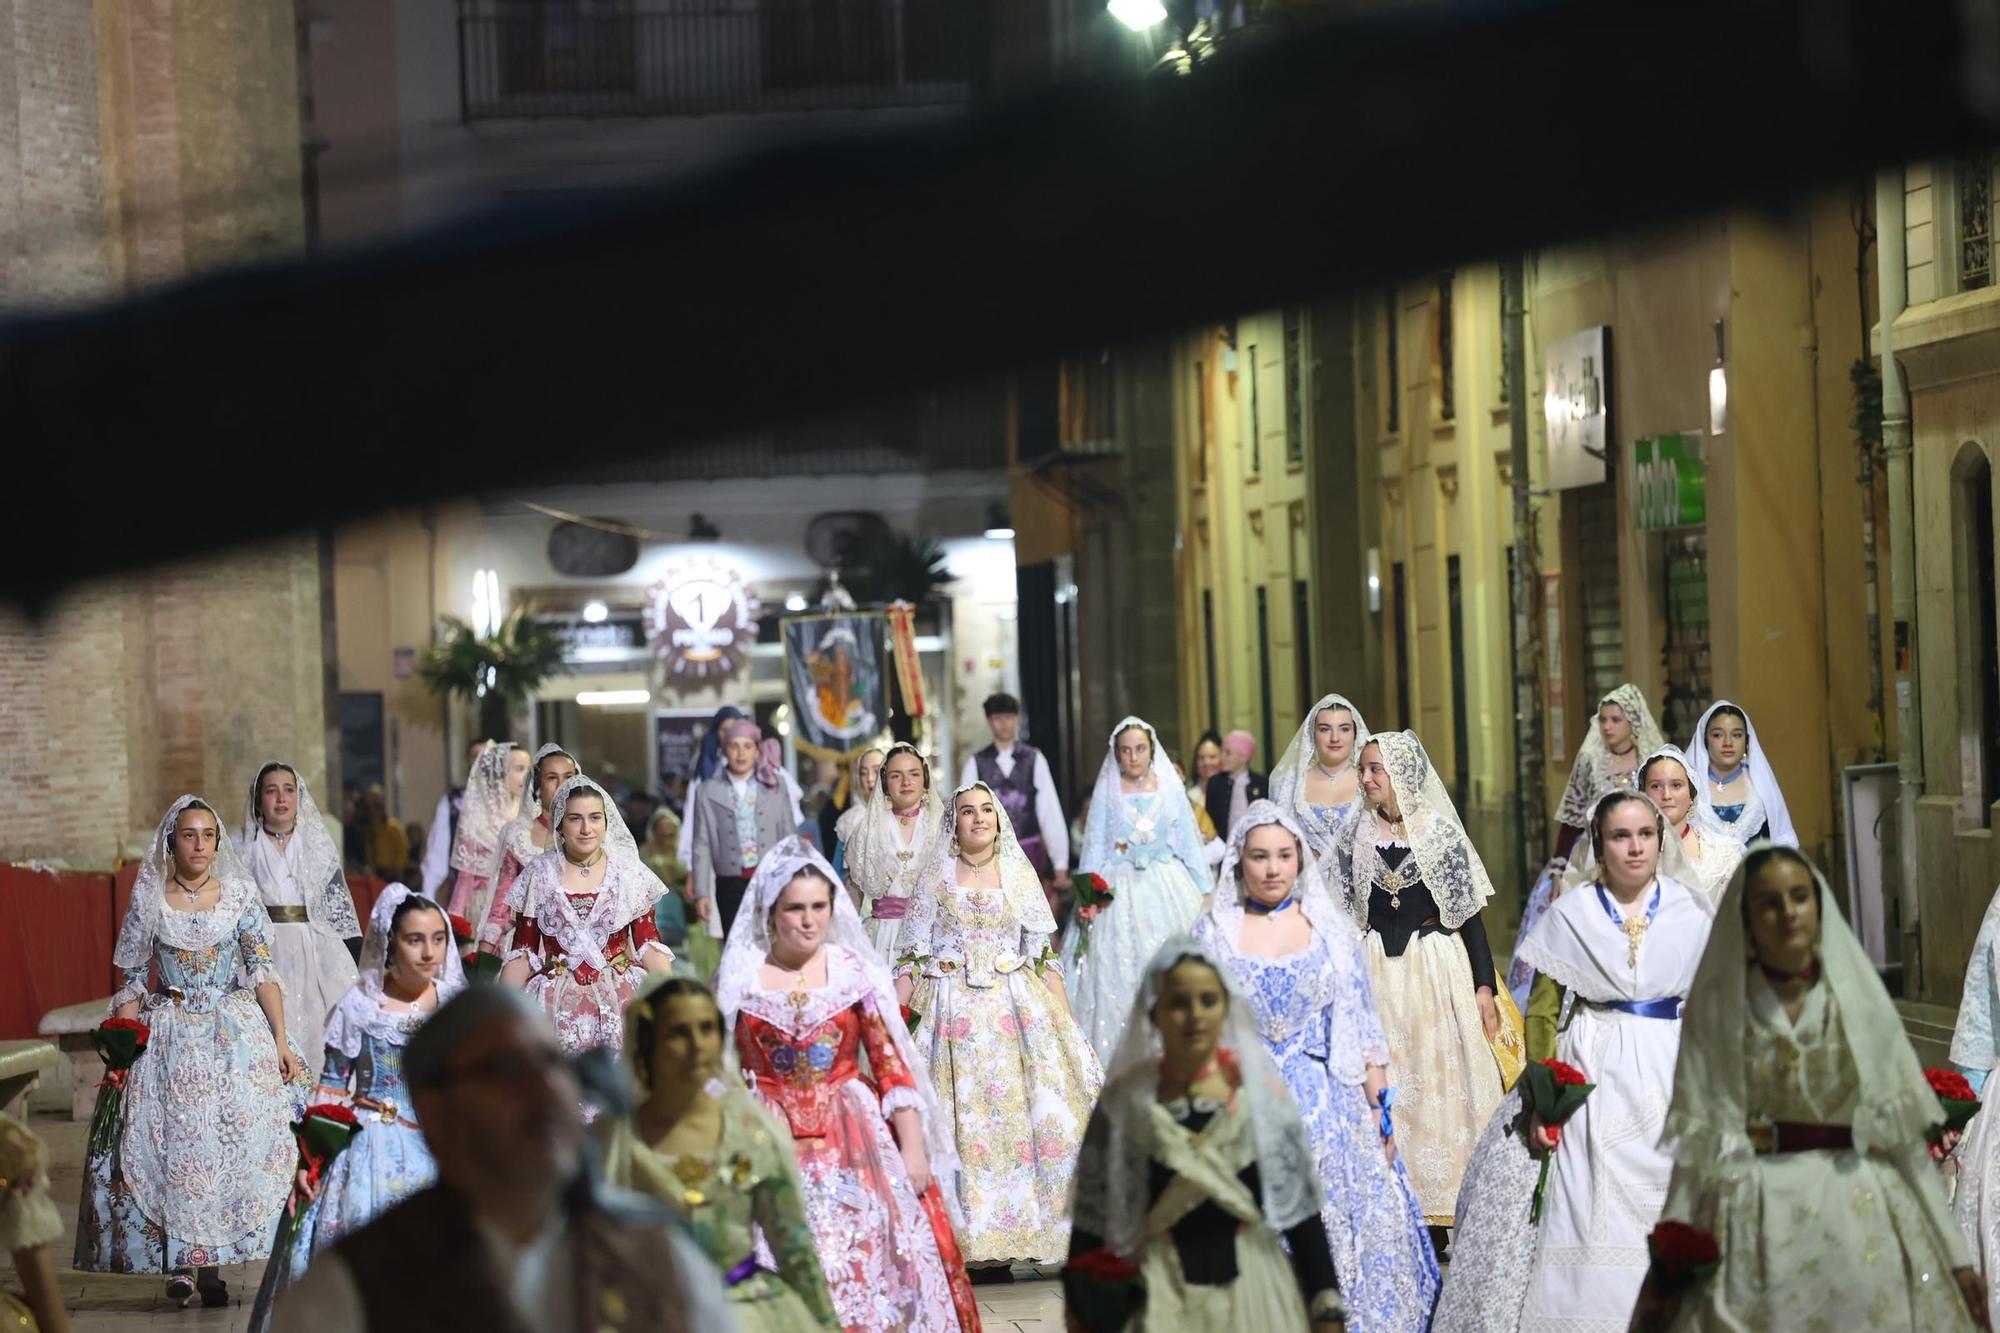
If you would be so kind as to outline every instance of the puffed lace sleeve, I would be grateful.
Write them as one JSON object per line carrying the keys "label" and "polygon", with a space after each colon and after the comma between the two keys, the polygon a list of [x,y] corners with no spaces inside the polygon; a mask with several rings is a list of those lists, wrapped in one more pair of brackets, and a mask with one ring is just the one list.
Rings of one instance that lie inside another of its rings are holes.
{"label": "puffed lace sleeve", "polygon": [[1015,906],[1020,922],[1022,956],[1034,962],[1039,969],[1061,974],[1062,970],[1052,943],[1056,930],[1056,922],[1038,878],[1023,875],[1012,887]]}
{"label": "puffed lace sleeve", "polygon": [[1590,748],[1586,746],[1579,751],[1561,802],[1557,818],[1560,823],[1578,829],[1588,828],[1591,810],[1596,800],[1596,772]]}
{"label": "puffed lace sleeve", "polygon": [[150,959],[139,965],[122,969],[123,982],[107,1003],[107,1013],[113,1013],[124,1004],[141,1002],[149,992],[149,978],[151,963]]}
{"label": "puffed lace sleeve", "polygon": [[8,1116],[0,1115],[0,1206],[0,1253],[11,1254],[50,1245],[60,1240],[63,1232],[63,1217],[50,1198],[46,1147],[26,1126]]}
{"label": "puffed lace sleeve", "polygon": [[237,924],[236,931],[247,983],[252,986],[268,983],[284,988],[272,955],[267,928],[269,918],[260,900],[253,898]]}

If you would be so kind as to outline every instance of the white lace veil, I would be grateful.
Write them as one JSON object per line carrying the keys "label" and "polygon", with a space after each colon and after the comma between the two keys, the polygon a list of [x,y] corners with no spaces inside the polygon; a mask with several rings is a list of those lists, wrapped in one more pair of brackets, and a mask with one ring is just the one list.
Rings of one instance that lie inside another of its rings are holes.
{"label": "white lace veil", "polygon": [[213,815],[218,828],[217,849],[209,873],[221,883],[221,896],[216,907],[197,917],[177,912],[177,946],[197,947],[190,932],[205,924],[213,926],[213,938],[206,938],[210,931],[201,931],[200,946],[212,944],[234,930],[247,903],[261,900],[255,881],[245,866],[219,812],[199,796],[182,795],[167,809],[136,878],[130,902],[114,951],[113,961],[121,970],[149,965],[155,940],[160,934],[165,914],[165,884],[175,872],[171,844],[176,823],[184,810],[196,805]]}
{"label": "white lace veil", "polygon": [[915,882],[912,907],[901,935],[904,945],[921,953],[929,950],[930,921],[934,917],[936,896],[942,886],[956,882],[952,864],[958,853],[954,814],[958,798],[973,790],[985,791],[992,799],[997,821],[996,848],[1002,886],[1019,918],[1020,927],[1030,934],[1054,935],[1056,925],[1038,874],[1021,848],[1011,820],[997,795],[985,782],[975,782],[955,789],[944,803],[939,836],[933,839]]}
{"label": "white lace veil", "polygon": [[262,780],[274,769],[282,769],[293,776],[297,791],[297,810],[293,833],[300,846],[299,884],[311,924],[342,940],[362,934],[343,869],[342,858],[304,779],[292,765],[277,760],[261,765],[248,793],[243,818],[236,836],[237,849],[246,866],[250,865],[254,842],[262,830],[260,790]]}
{"label": "white lace veil", "polygon": [[[605,848],[607,859],[616,864],[622,891],[630,901],[634,920],[642,912],[648,912],[667,891],[665,884],[641,859],[635,839],[626,824],[615,801],[595,779],[579,773],[564,781],[555,794],[550,815],[551,847],[535,859],[537,865],[547,862],[545,874],[553,872],[559,881],[562,852],[561,825],[568,802],[578,793],[594,795],[602,802],[606,818]],[[524,871],[520,880],[529,880],[528,872]],[[522,903],[528,901],[523,890]]]}
{"label": "white lace veil", "polygon": [[814,870],[832,886],[832,913],[825,944],[839,948],[864,979],[892,1043],[914,1080],[930,1166],[952,1217],[960,1220],[957,1180],[959,1168],[953,1121],[942,1111],[926,1061],[908,1032],[888,966],[872,943],[844,885],[827,860],[804,838],[788,836],[763,855],[746,889],[744,898],[729,931],[715,980],[715,997],[732,1032],[747,995],[758,987],[760,974],[772,946],[771,915],[783,891],[802,871]]}
{"label": "white lace veil", "polygon": [[560,755],[569,759],[580,773],[581,765],[570,752],[557,743],[549,742],[539,747],[533,754],[518,816],[530,820],[543,814],[539,796],[538,770],[543,760],[552,755]]}
{"label": "white lace veil", "polygon": [[[1596,801],[1614,785],[1611,769],[1612,756],[1603,739],[1597,718],[1595,713],[1577,754],[1558,814],[1559,822],[1578,828],[1587,828],[1590,812]],[[1629,682],[1620,685],[1598,702],[1598,713],[1607,704],[1617,705],[1632,723],[1634,745],[1638,754],[1646,755],[1664,744],[1664,737],[1640,690]]]}
{"label": "white lace veil", "polygon": [[[1368,742],[1378,748],[1403,817],[1407,839],[1422,882],[1438,905],[1441,925],[1457,931],[1494,894],[1494,888],[1477,850],[1473,847],[1450,798],[1415,733],[1408,731],[1377,733]],[[1358,925],[1366,927],[1369,896],[1381,870],[1372,818],[1357,819],[1352,836],[1352,873],[1345,877],[1346,908]]]}
{"label": "white lace veil", "polygon": [[1752,940],[1745,924],[1746,884],[1764,853],[1793,857],[1808,868],[1817,886],[1821,926],[1819,952],[1821,978],[1836,1006],[1840,1033],[1858,1077],[1858,1102],[1851,1120],[1854,1148],[1862,1153],[1900,1154],[1921,1145],[1927,1128],[1944,1118],[1895,1007],[1864,949],[1847,925],[1821,871],[1797,850],[1764,840],[1751,845],[1723,897],[1686,1000],[1678,1057],[1664,1139],[1677,1140],[1676,1171],[1691,1171],[1712,1186],[1742,1179],[1755,1153],[1747,1133],[1749,1102],[1745,1035],[1750,1018],[1748,995]]}
{"label": "white lace veil", "polygon": [[[397,908],[412,897],[421,899],[449,923],[446,908],[398,882],[388,885],[373,904],[359,962],[359,987],[379,997],[383,992],[392,924]],[[459,946],[465,942],[454,940],[436,980],[440,1003],[448,999],[466,984]]]}
{"label": "white lace veil", "polygon": [[1996,1046],[1994,1028],[1996,995],[2000,995],[2000,975],[1996,975],[1994,950],[2000,939],[2000,892],[1996,892],[1983,917],[1968,965],[1949,1055],[1951,1062],[1965,1070],[1986,1071],[2000,1063],[2000,1047]]}
{"label": "white lace veil", "polygon": [[1302,826],[1290,810],[1271,800],[1261,799],[1250,804],[1230,833],[1214,893],[1209,899],[1207,914],[1214,919],[1223,939],[1236,940],[1244,912],[1245,889],[1237,874],[1248,836],[1256,828],[1274,824],[1285,828],[1299,842],[1301,863],[1294,891],[1301,911],[1317,932],[1338,929],[1351,935],[1353,927],[1336,902],[1327,881],[1326,867],[1320,865]]}
{"label": "white lace veil", "polygon": [[1075,867],[1080,872],[1097,874],[1117,889],[1135,873],[1131,864],[1115,856],[1114,839],[1121,826],[1120,809],[1129,798],[1123,790],[1116,750],[1118,736],[1133,728],[1144,730],[1151,750],[1150,770],[1157,788],[1153,816],[1135,822],[1135,829],[1163,841],[1199,886],[1207,882],[1207,863],[1188,796],[1152,724],[1130,715],[1113,728],[1090,800],[1090,811]]}
{"label": "white lace veil", "polygon": [[1150,1171],[1163,1044],[1151,1016],[1168,973],[1184,959],[1196,959],[1214,969],[1229,999],[1218,1046],[1235,1056],[1239,1073],[1238,1104],[1249,1116],[1256,1148],[1262,1211],[1270,1227],[1281,1233],[1321,1210],[1323,1194],[1312,1146],[1288,1089],[1263,1048],[1252,1008],[1226,966],[1189,934],[1169,938],[1147,963],[1141,986],[1088,1127],[1078,1162],[1072,1205],[1072,1228],[1102,1237],[1108,1249],[1133,1258],[1143,1244],[1151,1206]]}
{"label": "white lace veil", "polygon": [[[1798,841],[1782,791],[1759,743],[1755,728],[1745,709],[1727,700],[1717,700],[1700,716],[1686,752],[1696,771],[1691,774],[1695,782],[1697,802],[1723,831],[1740,842],[1746,840],[1767,822],[1769,841],[1797,848]],[[1706,745],[1706,730],[1714,713],[1727,706],[1743,716],[1747,741],[1743,765],[1750,779],[1753,798],[1736,825],[1725,824],[1714,812],[1714,802],[1708,779],[1710,765]]]}
{"label": "white lace veil", "polygon": [[866,798],[844,854],[851,888],[858,889],[864,899],[871,902],[900,886],[905,897],[914,881],[911,876],[926,858],[931,840],[935,840],[943,808],[928,761],[914,745],[900,741],[886,751],[883,767],[899,753],[910,753],[922,764],[924,795],[908,850],[915,854],[906,863],[898,857],[903,848],[895,831],[896,818],[887,796],[885,780],[878,778],[876,791]]}
{"label": "white lace veil", "polygon": [[[1578,841],[1570,869],[1563,876],[1563,890],[1600,881],[1602,869],[1590,829],[1595,823],[1599,807],[1614,797],[1639,800],[1659,818],[1663,826],[1658,874],[1673,879],[1691,890],[1703,890],[1704,882],[1699,871],[1689,860],[1680,842],[1656,802],[1646,793],[1621,788],[1601,794],[1587,813],[1584,835]],[[1705,911],[1713,909],[1713,902],[1705,891],[1696,895]]]}
{"label": "white lace veil", "polygon": [[508,756],[519,747],[509,742],[488,742],[475,760],[464,791],[451,856],[451,865],[480,878],[490,877],[498,870],[502,829],[519,811],[522,797],[507,790]]}
{"label": "white lace veil", "polygon": [[1302,725],[1269,775],[1269,788],[1272,800],[1303,820],[1305,815],[1307,777],[1317,762],[1317,749],[1314,731],[1318,715],[1331,709],[1343,709],[1351,715],[1355,728],[1355,741],[1346,767],[1355,768],[1362,748],[1372,735],[1358,708],[1342,694],[1330,693],[1319,700],[1307,714]]}

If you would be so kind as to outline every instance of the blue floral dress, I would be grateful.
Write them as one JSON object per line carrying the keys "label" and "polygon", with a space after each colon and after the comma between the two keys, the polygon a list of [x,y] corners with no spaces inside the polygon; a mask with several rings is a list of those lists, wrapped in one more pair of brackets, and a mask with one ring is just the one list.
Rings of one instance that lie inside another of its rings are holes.
{"label": "blue floral dress", "polygon": [[268,919],[252,880],[228,880],[215,907],[187,914],[162,906],[149,962],[129,967],[111,1008],[139,999],[151,1040],[128,1074],[118,1130],[108,1148],[86,1158],[75,1259],[80,1271],[159,1274],[177,1268],[228,1265],[264,1258],[291,1186],[297,1153],[290,1126],[303,1111],[306,1076],[289,1085],[281,1077],[275,1040],[252,987],[278,981],[267,935]]}
{"label": "blue floral dress", "polygon": [[436,1179],[437,1170],[411,1107],[402,1070],[406,1041],[434,1011],[391,1011],[379,995],[364,984],[353,987],[335,1009],[329,1021],[320,1093],[330,1100],[352,1101],[363,1129],[326,1169],[319,1197],[299,1220],[292,1258],[293,1272],[302,1274],[314,1256]]}
{"label": "blue floral dress", "polygon": [[1367,1063],[1387,1063],[1387,1044],[1376,1013],[1358,935],[1339,921],[1315,930],[1307,948],[1280,959],[1243,953],[1216,917],[1205,914],[1195,926],[1196,937],[1230,968],[1254,1010],[1260,1035],[1292,1094],[1313,1145],[1327,1200],[1322,1216],[1348,1313],[1348,1327],[1357,1333],[1427,1329],[1441,1280],[1421,1209],[1400,1159],[1390,1165],[1383,1153],[1377,1111],[1370,1107],[1362,1079]]}

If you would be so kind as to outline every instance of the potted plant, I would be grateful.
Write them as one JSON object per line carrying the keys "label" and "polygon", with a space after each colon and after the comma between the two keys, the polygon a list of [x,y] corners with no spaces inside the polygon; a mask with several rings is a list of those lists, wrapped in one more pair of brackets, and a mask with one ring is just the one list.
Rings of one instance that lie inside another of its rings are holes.
{"label": "potted plant", "polygon": [[416,672],[431,693],[474,703],[479,711],[479,736],[505,736],[511,733],[510,712],[530,699],[537,688],[562,665],[563,646],[553,630],[533,620],[525,607],[512,613],[484,638],[468,623],[454,616],[442,617],[439,640],[425,652]]}

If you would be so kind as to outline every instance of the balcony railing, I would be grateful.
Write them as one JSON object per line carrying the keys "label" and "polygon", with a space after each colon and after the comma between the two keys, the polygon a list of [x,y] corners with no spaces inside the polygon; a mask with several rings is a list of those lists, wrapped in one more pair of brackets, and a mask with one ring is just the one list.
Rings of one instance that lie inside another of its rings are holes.
{"label": "balcony railing", "polygon": [[952,0],[508,0],[463,5],[458,30],[462,116],[466,120],[788,111],[955,104],[967,100],[974,53],[976,7]]}

